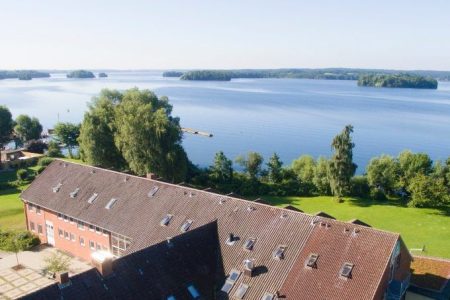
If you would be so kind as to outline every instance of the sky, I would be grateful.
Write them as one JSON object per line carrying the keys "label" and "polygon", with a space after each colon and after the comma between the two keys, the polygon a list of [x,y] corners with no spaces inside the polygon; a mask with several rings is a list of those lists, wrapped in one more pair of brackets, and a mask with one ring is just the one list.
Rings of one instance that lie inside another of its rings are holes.
{"label": "sky", "polygon": [[91,0],[62,1],[58,0],[0,0],[0,69],[117,69],[270,68],[295,68],[347,67],[366,68],[450,70],[450,0],[412,0],[357,0],[277,1],[256,0],[199,1],[195,0],[144,0]]}

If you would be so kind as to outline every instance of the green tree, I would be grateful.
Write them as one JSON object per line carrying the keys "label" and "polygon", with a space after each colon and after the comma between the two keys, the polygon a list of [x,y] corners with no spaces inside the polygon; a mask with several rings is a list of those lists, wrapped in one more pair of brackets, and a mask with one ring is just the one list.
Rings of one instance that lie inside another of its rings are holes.
{"label": "green tree", "polygon": [[300,182],[301,189],[301,193],[305,195],[309,195],[313,193],[315,189],[314,181],[313,183],[316,164],[314,158],[309,155],[303,155],[298,158],[292,162],[292,166],[291,167]]}
{"label": "green tree", "polygon": [[419,173],[411,179],[408,189],[411,194],[411,198],[409,202],[408,201],[408,206],[413,207],[433,207],[448,206],[450,203],[450,197],[448,189],[445,185],[443,178],[434,178],[431,176],[427,176],[423,173]]}
{"label": "green tree", "polygon": [[186,176],[188,165],[187,155],[181,145],[182,133],[179,123],[179,118],[171,117],[172,107],[168,101],[167,97],[157,97],[152,91],[134,88],[125,92],[120,103],[115,107],[115,131],[114,138],[116,146],[123,156],[132,171],[140,175],[152,172],[168,180],[174,181],[183,181]]}
{"label": "green tree", "polygon": [[268,164],[267,162],[269,180],[273,183],[279,183],[282,181],[283,177],[283,169],[282,167],[283,163],[280,159],[280,157],[276,154],[278,153],[273,153],[273,154],[269,159]]}
{"label": "green tree", "polygon": [[412,180],[416,175],[421,174],[428,175],[432,171],[432,167],[433,163],[429,156],[424,153],[413,153],[409,150],[405,150],[399,154],[398,160],[399,164],[400,178],[400,184],[403,188],[407,190]]}
{"label": "green tree", "polygon": [[249,175],[250,179],[256,181],[262,169],[261,169],[263,161],[263,158],[259,153],[255,152],[249,152],[246,157],[241,155],[236,158],[236,163],[237,163],[243,167],[245,172]]}
{"label": "green tree", "polygon": [[0,152],[4,145],[10,141],[11,135],[13,128],[13,123],[12,116],[8,108],[0,105]]}
{"label": "green tree", "polygon": [[319,157],[317,160],[315,170],[314,168],[314,173],[313,182],[315,187],[317,191],[320,195],[327,195],[331,194],[330,182],[329,177],[329,167],[330,163],[329,160],[324,157]]}
{"label": "green tree", "polygon": [[54,129],[57,141],[61,143],[65,144],[68,150],[70,159],[71,158],[73,158],[73,153],[72,151],[74,147],[78,145],[78,139],[80,132],[80,125],[75,124],[67,122],[68,123],[63,123],[59,122],[61,123],[57,123]]}
{"label": "green tree", "polygon": [[340,201],[343,196],[349,193],[350,189],[350,181],[356,171],[357,165],[353,161],[353,149],[355,145],[352,141],[351,134],[353,131],[353,125],[347,125],[342,132],[333,139],[332,143],[332,147],[335,151],[331,159],[329,169],[331,189],[334,196]]}
{"label": "green tree", "polygon": [[45,258],[44,259],[45,264],[45,268],[48,272],[55,273],[67,271],[69,270],[70,262],[70,257],[64,254],[56,252],[53,252],[52,254]]}
{"label": "green tree", "polygon": [[31,140],[36,140],[40,138],[43,129],[38,119],[34,117],[32,118],[27,115],[19,115],[15,121],[14,131],[19,140],[22,144],[27,142]]}
{"label": "green tree", "polygon": [[398,186],[399,174],[399,165],[395,159],[391,156],[387,155],[383,155],[379,157],[372,158],[366,168],[368,182],[371,187],[377,188],[388,194],[392,194]]}
{"label": "green tree", "polygon": [[213,180],[220,183],[230,183],[233,177],[233,172],[232,161],[226,157],[224,153],[221,151],[215,154],[214,163],[211,167],[210,169],[210,173]]}
{"label": "green tree", "polygon": [[52,157],[63,157],[63,155],[57,142],[53,141],[50,141],[48,145],[47,153],[47,156]]}
{"label": "green tree", "polygon": [[127,164],[118,149],[114,141],[115,123],[115,107],[121,100],[123,95],[117,91],[104,89],[99,96],[94,98],[88,108],[88,112],[86,112],[80,129],[80,135],[78,139],[81,159],[91,165],[100,166],[106,168],[124,169]]}

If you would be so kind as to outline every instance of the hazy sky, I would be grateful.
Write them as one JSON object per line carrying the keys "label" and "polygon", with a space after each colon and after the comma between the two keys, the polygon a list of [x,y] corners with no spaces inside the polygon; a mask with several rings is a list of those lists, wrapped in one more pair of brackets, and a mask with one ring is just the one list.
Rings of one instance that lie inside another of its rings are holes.
{"label": "hazy sky", "polygon": [[450,70],[450,1],[380,0],[289,1],[243,0],[204,1],[188,0],[179,1],[165,0],[158,1],[116,0],[0,0],[0,69],[32,68],[37,69],[111,68],[124,69],[215,68],[340,67],[345,67]]}

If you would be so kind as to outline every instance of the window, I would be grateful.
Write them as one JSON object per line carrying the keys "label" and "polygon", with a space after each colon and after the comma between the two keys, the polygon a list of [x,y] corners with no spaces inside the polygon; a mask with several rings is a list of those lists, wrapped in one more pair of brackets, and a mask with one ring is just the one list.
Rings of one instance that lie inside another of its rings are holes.
{"label": "window", "polygon": [[124,236],[112,233],[111,236],[111,242],[112,252],[114,256],[120,257],[127,249],[130,245],[131,241],[132,240]]}
{"label": "window", "polygon": [[246,240],[243,246],[245,250],[251,251],[253,248],[256,241],[256,239],[254,238],[250,238]]}
{"label": "window", "polygon": [[117,200],[116,198],[112,198],[107,204],[105,207],[107,209],[112,209],[115,204],[116,204]]}
{"label": "window", "polygon": [[63,238],[64,237],[64,233],[62,229],[58,229],[58,233],[59,237]]}
{"label": "window", "polygon": [[42,234],[43,233],[43,229],[41,224],[39,224],[37,225],[38,233],[38,234]]}
{"label": "window", "polygon": [[148,197],[154,197],[159,188],[158,186],[154,186],[150,191],[149,190]]}
{"label": "window", "polygon": [[79,240],[80,245],[84,247],[85,246],[85,242],[84,237],[81,237],[80,235]]}
{"label": "window", "polygon": [[95,229],[96,228],[92,225],[89,225],[89,229],[90,231],[94,231]]}
{"label": "window", "polygon": [[104,236],[108,236],[108,231],[104,230],[102,230],[102,232]]}
{"label": "window", "polygon": [[102,230],[98,227],[95,227],[95,230],[97,234],[101,234]]}
{"label": "window", "polygon": [[286,246],[281,245],[277,247],[273,253],[273,258],[279,260],[284,259],[285,252],[286,248]]}
{"label": "window", "polygon": [[28,205],[28,210],[30,211],[34,211],[34,205],[30,203]]}
{"label": "window", "polygon": [[97,199],[98,195],[99,194],[95,193],[88,199],[88,203],[90,204],[95,203],[93,202]]}
{"label": "window", "polygon": [[31,231],[35,231],[35,226],[34,222],[30,222],[30,229]]}
{"label": "window", "polygon": [[261,299],[262,300],[273,300],[274,298],[274,294],[273,294],[266,292]]}
{"label": "window", "polygon": [[70,197],[73,198],[75,198],[76,197],[80,190],[81,189],[77,187],[74,191],[70,193]]}
{"label": "window", "polygon": [[305,266],[309,268],[316,268],[317,266],[317,264],[318,254],[311,253],[305,263]]}
{"label": "window", "polygon": [[70,237],[69,232],[65,231],[64,230],[64,235],[65,239],[70,240]]}
{"label": "window", "polygon": [[36,212],[37,214],[41,214],[41,210],[40,206],[36,206]]}
{"label": "window", "polygon": [[240,275],[240,271],[236,270],[237,269],[232,269],[230,272],[229,276],[228,277],[228,281],[232,281],[230,282],[235,283],[238,279]]}
{"label": "window", "polygon": [[101,245],[97,243],[96,246],[96,250],[98,250],[98,251],[102,249]]}
{"label": "window", "polygon": [[84,230],[84,223],[82,221],[78,221],[77,224],[78,229],[83,230]]}
{"label": "window", "polygon": [[55,193],[59,192],[60,188],[62,187],[62,183],[58,183],[57,186],[53,187],[52,189],[53,193]]}
{"label": "window", "polygon": [[74,219],[71,217],[70,216],[69,220],[72,225],[74,223]]}
{"label": "window", "polygon": [[70,233],[70,238],[74,243],[76,239],[76,238],[74,234],[72,233]]}
{"label": "window", "polygon": [[176,298],[172,295],[168,297],[167,296],[167,300],[176,300]]}
{"label": "window", "polygon": [[351,273],[354,266],[352,263],[349,263],[347,262],[341,267],[340,272],[340,276],[347,278],[351,278]]}
{"label": "window", "polygon": [[238,299],[243,299],[243,298],[247,291],[249,287],[248,285],[241,283],[239,287],[234,294],[234,297]]}
{"label": "window", "polygon": [[235,283],[233,283],[228,280],[226,280],[226,281],[222,287],[221,290],[222,291],[228,294],[232,288],[234,284]]}
{"label": "window", "polygon": [[160,225],[163,226],[168,226],[168,225],[170,222],[173,216],[173,215],[168,214],[161,220]]}
{"label": "window", "polygon": [[62,219],[63,217],[64,216],[60,213],[57,214],[58,218],[58,219]]}
{"label": "window", "polygon": [[65,215],[63,215],[64,222],[68,222],[69,220],[67,216]]}
{"label": "window", "polygon": [[187,220],[181,227],[181,232],[185,232],[188,231],[193,222],[192,220]]}
{"label": "window", "polygon": [[95,242],[93,241],[89,241],[90,248],[93,250],[95,250]]}
{"label": "window", "polygon": [[200,297],[200,295],[196,288],[192,285],[189,285],[187,288],[189,292],[193,299],[199,299]]}

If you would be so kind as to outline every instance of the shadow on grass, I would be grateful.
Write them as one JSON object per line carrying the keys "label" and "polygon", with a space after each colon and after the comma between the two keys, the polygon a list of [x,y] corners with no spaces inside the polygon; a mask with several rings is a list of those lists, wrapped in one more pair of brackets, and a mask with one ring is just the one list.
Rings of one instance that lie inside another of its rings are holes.
{"label": "shadow on grass", "polygon": [[358,198],[350,198],[345,201],[347,202],[351,205],[362,207],[381,206],[405,207],[407,207],[405,203],[402,201],[398,199],[380,200],[375,200],[356,197]]}
{"label": "shadow on grass", "polygon": [[0,196],[5,195],[20,194],[22,191],[23,187],[9,187],[8,189],[4,189],[0,190]]}

